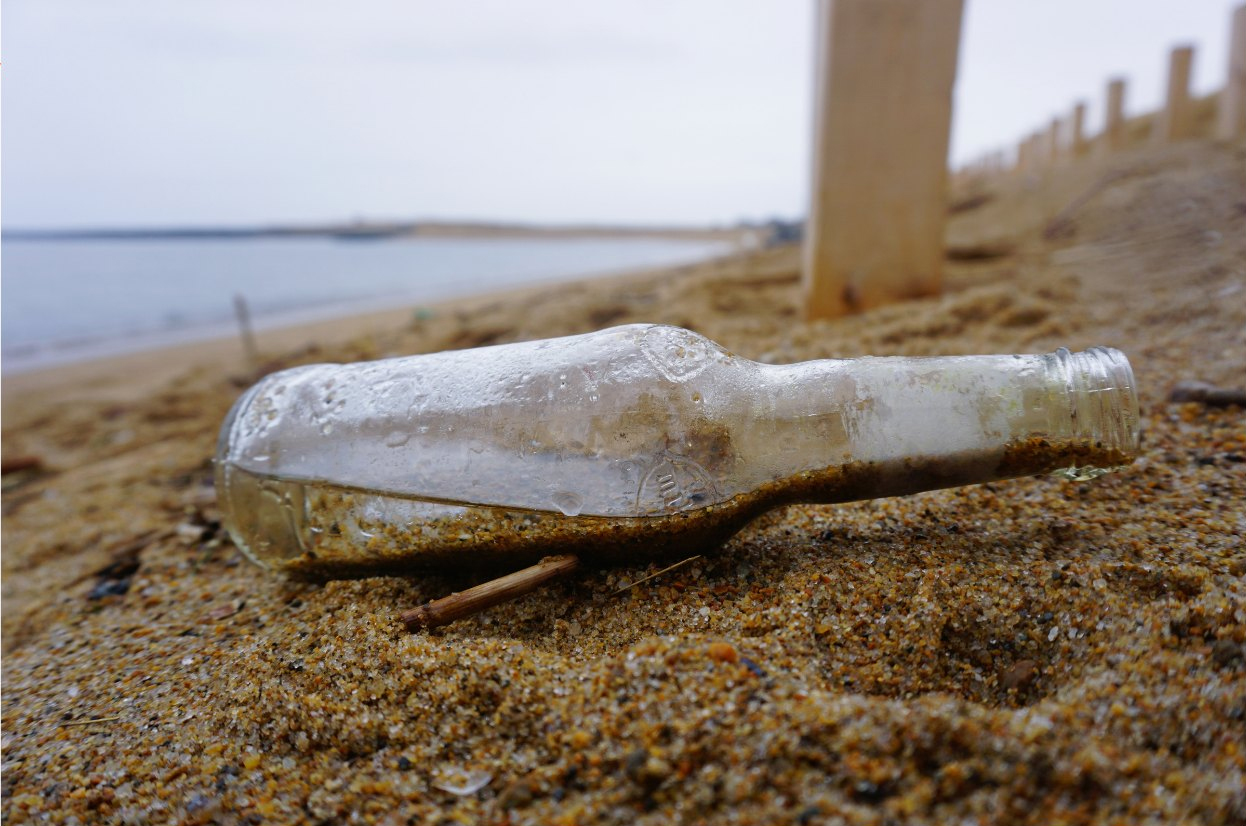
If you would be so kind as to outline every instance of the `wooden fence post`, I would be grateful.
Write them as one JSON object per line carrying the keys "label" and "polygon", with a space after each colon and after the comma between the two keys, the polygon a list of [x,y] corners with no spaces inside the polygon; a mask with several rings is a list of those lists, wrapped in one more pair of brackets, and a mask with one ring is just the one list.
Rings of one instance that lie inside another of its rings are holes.
{"label": "wooden fence post", "polygon": [[1181,46],[1171,50],[1169,61],[1166,102],[1164,107],[1156,118],[1154,135],[1157,143],[1168,143],[1188,138],[1193,135],[1193,110],[1190,92],[1190,81],[1194,49],[1190,46]]}
{"label": "wooden fence post", "polygon": [[1088,147],[1085,135],[1086,103],[1079,102],[1074,105],[1071,117],[1070,152],[1075,159],[1084,156],[1087,152]]}
{"label": "wooden fence post", "polygon": [[1102,139],[1102,146],[1108,153],[1120,151],[1125,145],[1125,124],[1124,103],[1126,87],[1126,81],[1121,78],[1110,79],[1107,89],[1107,99],[1105,113],[1105,123]]}
{"label": "wooden fence post", "polygon": [[1234,9],[1231,21],[1231,30],[1226,83],[1219,100],[1216,137],[1222,140],[1232,140],[1246,136],[1246,3]]}
{"label": "wooden fence post", "polygon": [[1029,160],[1027,172],[1032,174],[1041,170],[1043,165],[1042,160],[1042,143],[1041,138],[1038,133],[1032,133],[1028,139],[1028,154]]}
{"label": "wooden fence post", "polygon": [[964,0],[820,0],[813,179],[804,262],[805,316],[811,319],[836,317],[898,299],[940,292],[947,203],[947,159],[952,99]]}

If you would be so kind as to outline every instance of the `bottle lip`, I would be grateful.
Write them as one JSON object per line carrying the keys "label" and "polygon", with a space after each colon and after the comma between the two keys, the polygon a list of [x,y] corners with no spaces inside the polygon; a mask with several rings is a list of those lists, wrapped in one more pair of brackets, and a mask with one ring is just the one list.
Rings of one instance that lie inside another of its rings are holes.
{"label": "bottle lip", "polygon": [[1097,345],[1084,351],[1074,353],[1062,347],[1053,354],[1063,376],[1068,396],[1068,411],[1075,435],[1099,443],[1104,447],[1114,449],[1131,458],[1138,454],[1140,443],[1140,413],[1134,373],[1127,357],[1118,349]]}

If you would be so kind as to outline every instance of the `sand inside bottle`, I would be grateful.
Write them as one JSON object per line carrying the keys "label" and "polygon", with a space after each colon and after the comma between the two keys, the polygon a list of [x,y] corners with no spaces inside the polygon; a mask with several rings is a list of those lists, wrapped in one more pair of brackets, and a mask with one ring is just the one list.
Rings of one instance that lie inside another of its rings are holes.
{"label": "sand inside bottle", "polygon": [[255,474],[234,467],[223,469],[229,497],[261,497],[266,507],[235,509],[257,524],[231,526],[235,536],[264,536],[265,546],[244,549],[260,563],[297,579],[325,579],[444,570],[494,570],[521,567],[550,554],[576,553],[588,564],[627,564],[712,551],[759,514],[784,504],[849,502],[1050,472],[1126,466],[1133,458],[1121,450],[1086,441],[1053,439],[1038,434],[1008,444],[994,452],[881,461],[853,461],[779,479],[718,504],[662,515],[631,517],[603,517],[401,497],[385,493]]}

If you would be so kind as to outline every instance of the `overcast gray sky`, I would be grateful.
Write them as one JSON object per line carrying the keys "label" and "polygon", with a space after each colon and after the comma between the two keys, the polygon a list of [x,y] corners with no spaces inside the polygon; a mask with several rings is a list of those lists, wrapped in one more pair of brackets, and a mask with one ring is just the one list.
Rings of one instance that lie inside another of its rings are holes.
{"label": "overcast gray sky", "polygon": [[[6,227],[170,225],[434,217],[576,222],[703,223],[803,214],[807,198],[812,94],[813,4],[808,0],[525,0],[353,0],[347,3],[312,0],[5,0],[3,25],[3,222]],[[957,163],[1015,141],[1083,97],[1092,103],[1091,126],[1099,128],[1103,84],[1112,73],[1129,77],[1129,111],[1153,109],[1160,100],[1167,50],[1178,43],[1196,43],[1195,87],[1205,93],[1223,84],[1232,0],[968,0],[957,87],[952,156]]]}

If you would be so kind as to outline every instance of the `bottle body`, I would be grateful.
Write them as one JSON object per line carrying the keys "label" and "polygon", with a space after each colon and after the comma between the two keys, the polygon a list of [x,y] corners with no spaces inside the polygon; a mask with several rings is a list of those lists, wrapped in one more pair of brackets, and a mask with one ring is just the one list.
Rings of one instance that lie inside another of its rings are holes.
{"label": "bottle body", "polygon": [[270,375],[241,397],[222,429],[217,458],[218,487],[227,525],[240,547],[263,565],[312,576],[508,560],[518,564],[555,552],[577,552],[607,560],[634,559],[672,545],[698,550],[721,541],[762,510],[790,501],[830,502],[893,495],[1079,466],[1127,464],[1137,446],[1137,413],[1129,364],[1115,351],[1047,355],[833,360],[771,366],[739,358],[694,332],[659,325],[631,325],[579,336],[351,365],[314,365]]}

